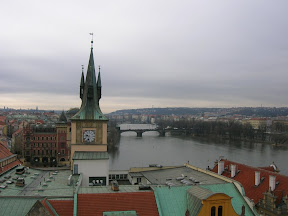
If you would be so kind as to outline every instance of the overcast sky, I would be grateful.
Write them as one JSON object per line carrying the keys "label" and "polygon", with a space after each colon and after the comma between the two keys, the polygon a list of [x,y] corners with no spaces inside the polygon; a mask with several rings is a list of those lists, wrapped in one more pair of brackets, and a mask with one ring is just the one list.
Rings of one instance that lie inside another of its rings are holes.
{"label": "overcast sky", "polygon": [[11,0],[0,2],[0,20],[1,24],[0,45],[0,107],[28,108],[51,109],[67,109],[80,106],[79,89],[82,63],[87,68],[90,49],[90,32],[94,32],[94,55],[95,65],[101,65],[102,89],[101,110],[106,113],[120,109],[156,107],[222,107],[245,106],[288,106],[288,0],[252,0],[224,1],[186,0],[160,0],[70,1]]}

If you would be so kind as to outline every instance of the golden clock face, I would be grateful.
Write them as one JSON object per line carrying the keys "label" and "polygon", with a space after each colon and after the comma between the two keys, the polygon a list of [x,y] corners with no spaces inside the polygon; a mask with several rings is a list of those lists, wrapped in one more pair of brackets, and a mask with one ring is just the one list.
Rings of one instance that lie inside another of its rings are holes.
{"label": "golden clock face", "polygon": [[83,141],[87,142],[91,142],[95,141],[95,131],[93,130],[84,130],[83,137]]}

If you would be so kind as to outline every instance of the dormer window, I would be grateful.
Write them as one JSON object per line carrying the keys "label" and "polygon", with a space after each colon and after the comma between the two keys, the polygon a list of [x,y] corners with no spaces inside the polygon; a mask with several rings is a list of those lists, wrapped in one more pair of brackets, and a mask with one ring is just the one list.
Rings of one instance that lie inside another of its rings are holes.
{"label": "dormer window", "polygon": [[214,205],[211,209],[211,216],[216,216],[216,207]]}

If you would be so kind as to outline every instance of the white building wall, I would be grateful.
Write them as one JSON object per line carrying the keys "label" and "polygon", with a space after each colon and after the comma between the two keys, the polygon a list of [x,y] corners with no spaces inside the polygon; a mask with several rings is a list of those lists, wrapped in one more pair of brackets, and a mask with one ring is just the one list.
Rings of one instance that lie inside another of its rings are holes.
{"label": "white building wall", "polygon": [[105,160],[74,160],[73,162],[73,166],[74,168],[74,164],[78,164],[78,174],[82,173],[83,177],[82,182],[82,186],[86,187],[89,186],[89,177],[106,177],[106,185],[109,185],[109,159]]}
{"label": "white building wall", "polygon": [[129,175],[128,174],[128,178],[131,184],[133,185],[137,184],[137,178],[141,178],[140,184],[145,185],[152,184],[144,177],[132,177]]}

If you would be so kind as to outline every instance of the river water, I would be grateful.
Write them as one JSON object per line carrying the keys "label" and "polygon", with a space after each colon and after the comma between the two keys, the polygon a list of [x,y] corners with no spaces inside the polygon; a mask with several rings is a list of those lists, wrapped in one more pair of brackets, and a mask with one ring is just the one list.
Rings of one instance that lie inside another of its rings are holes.
{"label": "river water", "polygon": [[[288,176],[288,147],[276,147],[268,144],[239,141],[234,141],[220,140],[208,138],[200,138],[181,136],[177,137],[173,137],[168,134],[164,137],[159,137],[158,132],[151,132],[153,131],[143,133],[143,137],[136,137],[136,132],[122,132],[118,149],[110,153],[110,170],[127,170],[131,167],[138,167],[149,166],[149,164],[160,164],[164,166],[175,165],[182,165],[188,162],[192,165],[205,169],[209,166],[212,168],[215,160],[222,156],[226,159],[256,167],[267,166],[274,162],[280,170],[280,173]],[[136,127],[131,125],[126,125],[122,128],[128,127],[130,129]]]}

